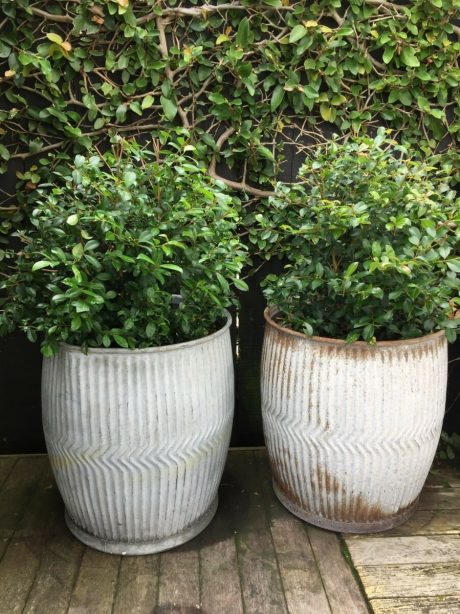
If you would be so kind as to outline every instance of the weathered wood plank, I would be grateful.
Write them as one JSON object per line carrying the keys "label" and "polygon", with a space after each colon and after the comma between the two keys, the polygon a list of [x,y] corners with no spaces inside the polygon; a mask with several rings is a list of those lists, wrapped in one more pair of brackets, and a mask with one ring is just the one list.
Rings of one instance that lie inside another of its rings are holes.
{"label": "weathered wood plank", "polygon": [[287,607],[278,567],[278,563],[271,534],[269,522],[263,499],[261,495],[261,486],[258,474],[258,465],[257,458],[263,452],[253,452],[233,457],[231,461],[236,482],[240,484],[245,496],[241,501],[243,507],[238,511],[239,525],[236,540],[241,577],[244,606],[247,612],[259,612],[265,614],[283,614],[287,612]]}
{"label": "weathered wood plank", "polygon": [[386,598],[402,596],[407,597],[438,596],[449,596],[456,595],[460,598],[460,562],[439,564],[433,563],[422,565],[395,565],[356,567],[369,599],[376,598]]}
{"label": "weathered wood plank", "polygon": [[201,606],[203,612],[223,612],[230,614],[243,614],[242,595],[238,570],[236,546],[233,536],[221,541],[217,541],[202,548],[200,552],[201,570],[201,583],[202,587]]}
{"label": "weathered wood plank", "polygon": [[33,584],[36,574],[38,570],[43,552],[43,538],[29,538],[25,539],[12,539],[9,544],[0,563],[0,614],[13,614],[17,612],[22,612],[26,602],[29,591]]}
{"label": "weathered wood plank", "polygon": [[450,488],[460,488],[460,470],[451,467],[441,470],[441,475],[446,479],[449,484]]}
{"label": "weathered wood plank", "polygon": [[260,479],[265,507],[268,511],[272,536],[277,557],[288,610],[290,614],[303,614],[308,611],[317,614],[330,614],[331,611],[312,549],[303,522],[287,511],[279,502],[274,494],[271,481],[271,476],[268,461],[265,455],[259,455]]}
{"label": "weathered wood plank", "polygon": [[172,551],[162,553],[160,559],[160,578],[158,607],[157,612],[163,614],[185,614],[193,610],[193,608],[200,609],[200,590],[199,567],[199,558],[197,549],[184,545]]}
{"label": "weathered wood plank", "polygon": [[0,489],[10,474],[12,470],[18,459],[17,457],[0,457]]}
{"label": "weathered wood plank", "polygon": [[424,490],[421,495],[419,503],[417,507],[418,510],[430,510],[453,509],[460,510],[460,488],[449,488],[447,489],[438,489]]}
{"label": "weathered wood plank", "polygon": [[68,610],[69,614],[111,614],[120,563],[120,557],[99,552],[87,548],[84,552],[76,584],[71,597],[70,606]]}
{"label": "weathered wood plank", "polygon": [[0,562],[1,562],[3,555],[7,548],[9,542],[9,538],[0,538]]}
{"label": "weathered wood plank", "polygon": [[319,614],[329,614],[331,611],[328,600],[305,529],[294,518],[287,516],[272,519],[272,533],[280,567],[280,571],[289,612],[293,614],[302,614],[309,611]]}
{"label": "weathered wood plank", "polygon": [[128,557],[124,557],[121,561],[120,571],[118,581],[118,586],[113,610],[113,614],[151,614],[154,610],[158,597],[158,587],[159,555],[147,555],[149,556]]}
{"label": "weathered wood plank", "polygon": [[0,495],[1,502],[0,509],[0,537],[10,537],[13,533],[19,521],[26,511],[30,500],[38,488],[40,478],[45,470],[48,462],[46,457],[37,456],[29,458],[25,457],[19,458],[5,482]]}
{"label": "weathered wood plank", "polygon": [[436,535],[432,536],[382,537],[364,537],[360,539],[345,539],[355,566],[402,564],[439,563],[460,562],[460,536],[456,535],[447,536]]}
{"label": "weathered wood plank", "polygon": [[[459,510],[421,510],[415,512],[405,523],[393,529],[383,532],[374,534],[374,537],[382,538],[425,535],[455,535],[460,534],[460,515]],[[347,540],[358,540],[363,539],[363,535],[355,534],[343,534]]]}
{"label": "weathered wood plank", "polygon": [[451,488],[452,487],[447,477],[439,470],[431,470],[428,476],[424,485],[424,490]]}
{"label": "weathered wood plank", "polygon": [[43,473],[38,482],[37,487],[15,529],[15,537],[21,537],[47,535],[52,527],[56,524],[63,525],[64,513],[64,507],[53,476],[50,465],[47,465],[44,469]]}
{"label": "weathered wood plank", "polygon": [[460,488],[460,469],[446,464],[447,465],[437,466],[432,468],[425,485],[427,488],[438,486],[454,488]]}
{"label": "weathered wood plank", "polygon": [[[375,534],[379,537],[386,537],[425,535],[437,535],[460,534],[460,515],[459,510],[440,510],[424,511],[416,511],[410,519],[398,527],[383,533]],[[347,535],[347,540],[352,538],[359,539],[363,536],[351,536]]]}
{"label": "weathered wood plank", "polygon": [[45,541],[40,565],[24,609],[24,614],[40,613],[53,614],[65,614],[68,608],[72,592],[78,573],[84,546],[73,537],[65,526],[63,516],[53,524],[52,533]]}
{"label": "weathered wood plank", "polygon": [[407,598],[401,597],[393,599],[375,599],[371,601],[371,604],[374,614],[457,614],[460,610],[460,598],[456,597],[421,597]]}
{"label": "weathered wood plank", "polygon": [[335,614],[368,614],[368,608],[354,577],[351,569],[344,557],[339,540],[336,534],[306,524],[309,538],[321,575],[331,610]]}
{"label": "weathered wood plank", "polygon": [[235,488],[234,480],[227,467],[224,473],[219,490],[219,505],[216,515],[210,525],[200,536],[201,598],[201,607],[203,612],[223,612],[231,614],[243,614],[243,606],[235,540],[238,502],[242,496],[241,489]]}

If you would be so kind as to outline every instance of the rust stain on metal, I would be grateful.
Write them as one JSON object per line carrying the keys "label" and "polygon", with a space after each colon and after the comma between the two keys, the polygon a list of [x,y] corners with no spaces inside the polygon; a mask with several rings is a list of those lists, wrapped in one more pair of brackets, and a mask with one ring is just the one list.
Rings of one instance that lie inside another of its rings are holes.
{"label": "rust stain on metal", "polygon": [[[388,519],[394,516],[399,516],[410,509],[415,503],[415,501],[406,506],[399,508],[397,511],[390,513],[384,511],[377,505],[372,505],[368,503],[362,495],[349,496],[351,495],[336,478],[320,467],[318,467],[316,473],[319,486],[324,488],[326,492],[334,495],[333,499],[335,503],[333,510],[334,519],[344,522],[365,523],[373,523]],[[342,495],[343,504],[339,505],[339,497],[336,495]]]}
{"label": "rust stain on metal", "polygon": [[[290,464],[290,454],[288,450],[283,450],[282,452],[287,458],[274,459],[269,454],[269,462],[273,479],[281,492],[285,497],[295,505],[300,507],[304,507],[304,504],[299,496],[291,490],[292,489],[283,477],[283,473],[285,474],[290,472],[286,472],[286,461]],[[279,467],[277,460],[281,466]]]}
{"label": "rust stain on metal", "polygon": [[[412,502],[408,505],[400,508],[395,512],[389,513],[384,511],[377,505],[370,505],[362,495],[351,496],[340,482],[326,470],[319,467],[315,471],[319,491],[323,491],[333,496],[332,519],[346,523],[374,523],[398,517],[408,511],[415,505],[416,501]],[[291,503],[303,509],[307,514],[312,511],[293,490],[284,477],[292,471],[286,471],[287,463],[292,468],[289,450],[283,450],[282,455],[278,458],[269,457],[272,476],[279,490]],[[324,509],[320,511],[327,517],[329,511]],[[312,482],[313,490],[317,490]],[[339,500],[343,501],[340,505]]]}

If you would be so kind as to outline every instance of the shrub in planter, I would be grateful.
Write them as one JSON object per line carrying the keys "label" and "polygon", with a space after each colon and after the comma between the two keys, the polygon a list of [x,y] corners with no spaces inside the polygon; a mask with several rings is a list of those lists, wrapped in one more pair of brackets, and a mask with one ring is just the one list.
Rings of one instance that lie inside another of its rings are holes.
{"label": "shrub in planter", "polygon": [[231,319],[227,309],[234,302],[232,286],[245,288],[238,276],[247,255],[237,235],[239,202],[224,191],[223,186],[211,180],[199,165],[179,151],[158,151],[155,155],[131,143],[122,152],[76,157],[71,175],[55,173],[53,183],[41,186],[30,229],[19,234],[23,246],[17,257],[15,270],[4,285],[10,296],[1,314],[5,328],[11,320],[33,340],[39,337],[44,357],[43,380],[43,415],[46,440],[55,476],[65,503],[67,523],[76,536],[89,545],[110,552],[138,554],[162,550],[190,539],[208,524],[217,507],[217,490],[227,452],[233,416],[233,369],[229,330]]}
{"label": "shrub in planter", "polygon": [[285,263],[283,274],[267,276],[263,291],[271,308],[266,311],[266,328],[262,364],[262,394],[264,425],[272,466],[275,490],[283,503],[300,517],[326,528],[364,532],[388,528],[403,521],[414,507],[430,467],[441,430],[445,401],[447,362],[446,338],[454,340],[460,313],[459,200],[452,188],[451,168],[439,165],[437,160],[419,160],[386,136],[382,128],[374,139],[364,137],[341,144],[334,140],[305,162],[297,185],[279,185],[268,215],[258,217],[265,241],[276,246]]}

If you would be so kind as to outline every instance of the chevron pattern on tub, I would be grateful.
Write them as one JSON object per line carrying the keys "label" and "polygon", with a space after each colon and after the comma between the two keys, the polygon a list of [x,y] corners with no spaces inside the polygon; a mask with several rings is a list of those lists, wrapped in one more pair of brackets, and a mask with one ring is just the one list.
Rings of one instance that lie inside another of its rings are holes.
{"label": "chevron pattern on tub", "polygon": [[170,346],[166,352],[162,348],[136,352],[92,350],[86,355],[72,347],[62,346],[57,356],[43,361],[43,415],[45,435],[55,477],[69,516],[82,529],[105,540],[128,543],[157,540],[181,533],[205,515],[215,500],[229,446],[234,404],[233,367],[229,331],[211,336],[205,342],[185,344],[179,349]]}
{"label": "chevron pattern on tub", "polygon": [[262,361],[262,405],[265,434],[275,485],[282,498],[292,504],[294,511],[340,523],[372,524],[398,514],[417,500],[431,466],[439,438],[444,413],[447,375],[446,340],[442,334],[427,336],[416,342],[377,346],[331,344],[288,333],[267,324]]}

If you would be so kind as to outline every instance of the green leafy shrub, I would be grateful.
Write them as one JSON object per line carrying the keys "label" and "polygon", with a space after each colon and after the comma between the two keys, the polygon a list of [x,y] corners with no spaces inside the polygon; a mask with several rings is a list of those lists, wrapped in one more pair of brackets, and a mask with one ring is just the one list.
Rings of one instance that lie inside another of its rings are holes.
{"label": "green leafy shrub", "polygon": [[453,461],[459,458],[460,452],[460,434],[455,432],[450,435],[444,431],[442,431],[437,451],[437,457],[442,460]]}
{"label": "green leafy shrub", "polygon": [[[458,0],[308,0],[217,1],[179,0],[154,1],[100,0],[65,2],[57,0],[0,0],[2,27],[0,33],[0,173],[7,170],[13,179],[17,171],[21,186],[16,195],[21,209],[35,199],[34,186],[48,179],[50,166],[59,156],[63,162],[106,140],[108,134],[136,135],[179,124],[192,132],[199,152],[213,173],[219,160],[234,169],[234,179],[244,189],[270,189],[277,178],[284,155],[302,155],[327,139],[333,130],[347,136],[384,123],[396,131],[399,139],[425,150],[443,150],[458,161],[458,145],[460,141],[459,66],[460,37]],[[14,194],[0,214],[6,232],[18,226]],[[8,196],[0,192],[0,203]]]}
{"label": "green leafy shrub", "polygon": [[[0,319],[5,331],[15,322],[32,341],[42,336],[42,351],[46,356],[54,354],[60,341],[86,347],[112,347],[141,348],[191,340],[215,332],[224,310],[233,303],[232,285],[245,290],[245,283],[238,278],[246,257],[245,250],[237,235],[239,200],[225,193],[224,186],[208,177],[203,169],[181,151],[158,151],[152,153],[135,145],[126,145],[121,153],[77,155],[71,175],[54,173],[52,183],[40,186],[39,197],[31,219],[31,229],[18,233],[23,246],[17,257],[14,269],[3,284],[9,294]],[[178,307],[172,306],[172,294],[180,294],[184,298]]]}
{"label": "green leafy shrub", "polygon": [[260,228],[253,231],[253,242],[262,241],[265,253],[278,252],[284,259],[285,265],[283,274],[268,276],[264,283],[264,293],[269,303],[278,306],[283,324],[310,335],[344,338],[351,342],[360,338],[370,342],[415,337],[445,328],[449,340],[455,340],[455,329],[459,321],[460,260],[458,253],[460,234],[460,200],[450,185],[453,171],[449,165],[436,166],[437,159],[422,161],[416,159],[407,149],[386,137],[384,129],[380,129],[376,138],[362,137],[341,144],[336,140],[318,149],[315,155],[307,159],[300,172],[301,183],[294,185],[278,184],[276,196],[270,199],[271,211],[257,216]]}

